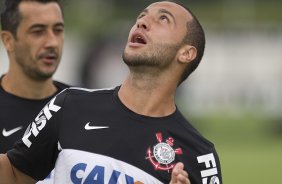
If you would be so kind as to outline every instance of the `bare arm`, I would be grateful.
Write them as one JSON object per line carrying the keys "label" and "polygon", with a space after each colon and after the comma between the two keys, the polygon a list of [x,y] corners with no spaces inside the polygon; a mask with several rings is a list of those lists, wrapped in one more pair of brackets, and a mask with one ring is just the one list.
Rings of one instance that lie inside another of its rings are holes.
{"label": "bare arm", "polygon": [[34,184],[36,181],[27,175],[23,173],[14,167],[10,162],[6,154],[0,154],[0,184],[12,184],[10,183],[17,184]]}
{"label": "bare arm", "polygon": [[172,172],[171,176],[171,180],[169,184],[191,184],[191,183],[188,177],[188,173],[184,170],[184,166],[182,162],[181,164],[180,162],[176,164]]}

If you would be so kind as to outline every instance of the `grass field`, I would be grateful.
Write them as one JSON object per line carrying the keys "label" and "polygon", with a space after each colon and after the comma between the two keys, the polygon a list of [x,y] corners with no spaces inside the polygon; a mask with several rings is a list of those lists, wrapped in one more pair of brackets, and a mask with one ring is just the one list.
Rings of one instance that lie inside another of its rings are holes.
{"label": "grass field", "polygon": [[199,118],[193,118],[194,125],[203,133],[203,135],[211,140],[215,143],[221,162],[223,181],[226,184],[281,184],[282,170],[282,134],[273,133],[275,128],[273,119],[265,117],[267,116],[245,114],[238,116],[232,116],[225,113],[223,114],[214,114]]}

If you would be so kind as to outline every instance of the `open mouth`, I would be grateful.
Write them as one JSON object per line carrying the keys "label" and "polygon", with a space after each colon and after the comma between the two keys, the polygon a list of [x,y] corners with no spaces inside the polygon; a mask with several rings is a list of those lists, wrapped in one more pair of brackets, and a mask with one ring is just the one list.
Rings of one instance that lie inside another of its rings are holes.
{"label": "open mouth", "polygon": [[131,39],[132,44],[133,43],[146,44],[146,41],[144,37],[140,34],[134,34]]}

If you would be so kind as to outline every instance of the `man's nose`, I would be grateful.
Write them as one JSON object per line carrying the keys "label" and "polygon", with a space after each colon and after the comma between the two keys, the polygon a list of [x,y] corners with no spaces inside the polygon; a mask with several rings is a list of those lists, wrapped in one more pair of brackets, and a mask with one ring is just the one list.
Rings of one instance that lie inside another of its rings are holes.
{"label": "man's nose", "polygon": [[148,30],[150,29],[150,24],[148,19],[149,18],[145,16],[137,20],[137,28]]}
{"label": "man's nose", "polygon": [[59,39],[56,34],[52,31],[51,31],[47,33],[46,42],[45,46],[48,47],[54,47],[52,48],[58,47],[59,43]]}

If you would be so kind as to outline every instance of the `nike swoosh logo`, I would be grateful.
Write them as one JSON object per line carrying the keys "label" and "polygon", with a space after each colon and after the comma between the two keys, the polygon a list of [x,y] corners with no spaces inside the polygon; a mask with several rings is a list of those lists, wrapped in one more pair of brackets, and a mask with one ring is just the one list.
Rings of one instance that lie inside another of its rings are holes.
{"label": "nike swoosh logo", "polygon": [[85,130],[90,130],[101,129],[110,128],[107,126],[91,126],[89,121],[85,126],[85,128],[84,126]]}
{"label": "nike swoosh logo", "polygon": [[17,127],[13,129],[7,131],[5,128],[2,130],[2,135],[5,137],[7,137],[15,133],[24,127],[20,126],[18,127]]}

